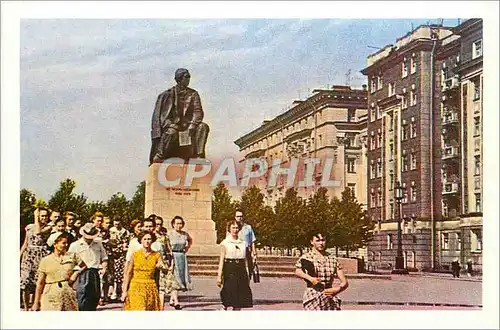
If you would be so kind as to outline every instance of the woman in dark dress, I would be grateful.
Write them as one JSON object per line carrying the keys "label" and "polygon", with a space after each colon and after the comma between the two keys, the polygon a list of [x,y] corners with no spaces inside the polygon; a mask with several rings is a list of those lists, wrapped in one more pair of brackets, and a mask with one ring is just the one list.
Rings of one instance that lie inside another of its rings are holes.
{"label": "woman in dark dress", "polygon": [[238,238],[238,233],[240,228],[236,220],[231,220],[227,226],[227,230],[230,234],[221,243],[221,252],[218,270],[217,281],[217,285],[222,288],[220,294],[224,311],[230,306],[235,310],[239,310],[242,308],[249,308],[253,307],[252,294],[249,283],[249,279],[246,266],[246,253],[245,242]]}

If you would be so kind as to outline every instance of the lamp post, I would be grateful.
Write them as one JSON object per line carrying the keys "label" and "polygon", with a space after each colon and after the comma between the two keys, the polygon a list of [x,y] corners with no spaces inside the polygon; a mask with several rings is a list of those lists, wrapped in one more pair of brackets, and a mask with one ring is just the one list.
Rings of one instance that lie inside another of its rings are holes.
{"label": "lamp post", "polygon": [[395,269],[391,270],[393,274],[408,274],[408,270],[406,268],[404,264],[404,260],[402,246],[402,231],[401,224],[402,216],[401,218],[402,213],[401,206],[402,199],[404,198],[404,192],[402,187],[399,181],[397,181],[394,190],[394,196],[398,206],[398,219],[397,234],[398,238],[397,247],[397,253],[395,261]]}

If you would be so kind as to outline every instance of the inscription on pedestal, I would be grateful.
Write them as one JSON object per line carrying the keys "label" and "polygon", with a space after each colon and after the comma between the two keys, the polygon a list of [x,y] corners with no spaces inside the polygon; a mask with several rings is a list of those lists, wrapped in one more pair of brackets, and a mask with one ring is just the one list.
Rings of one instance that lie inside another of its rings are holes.
{"label": "inscription on pedestal", "polygon": [[[212,187],[209,186],[209,180],[196,180],[188,187],[183,186],[187,165],[170,166],[167,173],[162,172],[162,164],[152,164],[147,171],[146,186],[145,216],[152,214],[160,215],[164,220],[166,228],[171,229],[170,224],[171,219],[177,215],[182,216],[186,224],[184,228],[193,238],[193,245],[189,252],[190,255],[218,255],[220,250],[216,242],[216,237],[215,224],[211,218],[211,213]],[[166,187],[162,185],[158,179],[158,175],[164,175],[170,179],[175,178],[180,178],[179,185],[171,187]]]}

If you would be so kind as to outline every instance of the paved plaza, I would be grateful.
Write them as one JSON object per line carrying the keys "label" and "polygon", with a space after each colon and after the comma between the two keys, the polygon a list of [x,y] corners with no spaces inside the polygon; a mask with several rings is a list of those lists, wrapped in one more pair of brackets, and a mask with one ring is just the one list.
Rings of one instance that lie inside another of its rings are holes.
{"label": "paved plaza", "polygon": [[[391,279],[351,279],[349,288],[340,295],[343,302],[343,309],[367,310],[382,309],[386,310],[397,309],[479,309],[482,305],[482,282],[441,277],[425,276],[392,276]],[[305,284],[301,280],[294,278],[267,278],[261,278],[261,283],[251,283],[254,301],[254,310],[301,310],[301,299]],[[194,290],[180,296],[180,300],[185,310],[217,310],[221,308],[219,294],[220,290],[216,285],[216,277],[193,277]],[[122,305],[117,303],[103,306],[98,309],[102,310],[122,310]]]}

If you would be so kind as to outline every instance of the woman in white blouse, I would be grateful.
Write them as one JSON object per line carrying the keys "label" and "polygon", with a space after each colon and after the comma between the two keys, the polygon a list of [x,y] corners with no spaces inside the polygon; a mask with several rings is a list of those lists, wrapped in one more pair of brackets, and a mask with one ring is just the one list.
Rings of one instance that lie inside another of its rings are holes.
{"label": "woman in white blouse", "polygon": [[220,294],[224,311],[230,306],[235,310],[239,310],[242,308],[248,308],[253,307],[252,294],[249,284],[249,279],[246,267],[246,255],[245,242],[238,238],[238,232],[241,229],[235,219],[227,223],[227,231],[231,234],[221,242],[221,252],[218,270],[217,281],[218,287],[222,287]]}

